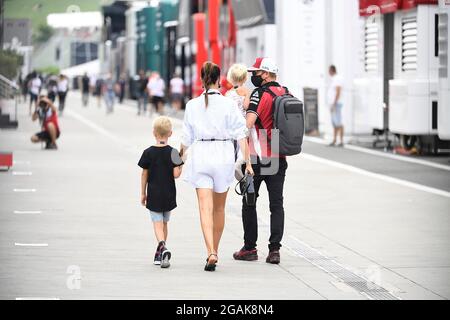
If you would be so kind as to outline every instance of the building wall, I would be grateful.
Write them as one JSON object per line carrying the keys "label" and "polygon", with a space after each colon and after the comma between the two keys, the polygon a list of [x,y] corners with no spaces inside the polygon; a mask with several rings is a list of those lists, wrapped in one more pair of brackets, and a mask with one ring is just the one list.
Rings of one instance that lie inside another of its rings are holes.
{"label": "building wall", "polygon": [[237,35],[237,47],[236,60],[247,65],[252,65],[257,57],[266,56],[276,58],[277,53],[276,46],[276,26],[272,24],[266,24],[238,30]]}
{"label": "building wall", "polygon": [[326,98],[330,79],[328,73],[328,66],[332,64],[336,65],[339,74],[344,77],[344,88],[343,92],[344,108],[343,113],[344,125],[349,133],[371,132],[369,127],[356,130],[354,122],[353,96],[354,92],[353,79],[363,70],[362,57],[363,40],[361,36],[362,28],[362,20],[359,16],[357,0],[336,1],[328,0],[305,1],[301,0],[286,0],[284,1],[276,1],[276,29],[278,60],[280,70],[280,81],[299,97],[303,99],[303,87],[310,87],[319,90],[319,130],[322,134],[329,135],[332,131],[329,103]]}
{"label": "building wall", "polygon": [[[92,42],[99,43],[100,37],[100,30],[93,30],[86,32],[70,31],[66,29],[58,29],[55,33],[45,44],[35,48],[32,60],[32,69],[40,69],[52,66],[58,66],[61,70],[72,66],[71,57],[72,53],[71,44],[75,42]],[[59,59],[57,59],[57,50],[59,47]]]}

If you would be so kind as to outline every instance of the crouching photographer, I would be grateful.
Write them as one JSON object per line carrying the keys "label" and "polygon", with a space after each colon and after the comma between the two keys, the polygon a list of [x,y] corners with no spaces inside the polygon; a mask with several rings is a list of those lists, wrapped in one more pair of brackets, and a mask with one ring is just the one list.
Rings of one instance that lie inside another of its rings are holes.
{"label": "crouching photographer", "polygon": [[39,120],[42,127],[42,131],[37,133],[30,138],[33,143],[45,142],[46,144],[45,149],[57,149],[56,141],[60,135],[60,131],[58,123],[57,109],[51,101],[51,100],[44,96],[40,96],[38,101],[37,106],[32,116],[33,121]]}

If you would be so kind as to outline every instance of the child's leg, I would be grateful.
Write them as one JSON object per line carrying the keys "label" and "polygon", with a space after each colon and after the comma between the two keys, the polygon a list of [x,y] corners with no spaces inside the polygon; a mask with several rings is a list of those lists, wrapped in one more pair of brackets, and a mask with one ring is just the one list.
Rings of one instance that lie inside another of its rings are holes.
{"label": "child's leg", "polygon": [[165,229],[163,221],[154,221],[153,223],[155,235],[158,242],[159,244],[161,241],[165,241],[165,234],[164,229]]}
{"label": "child's leg", "polygon": [[164,228],[163,226],[164,230],[163,228],[164,234],[164,241],[167,242],[168,234],[168,222],[164,222]]}

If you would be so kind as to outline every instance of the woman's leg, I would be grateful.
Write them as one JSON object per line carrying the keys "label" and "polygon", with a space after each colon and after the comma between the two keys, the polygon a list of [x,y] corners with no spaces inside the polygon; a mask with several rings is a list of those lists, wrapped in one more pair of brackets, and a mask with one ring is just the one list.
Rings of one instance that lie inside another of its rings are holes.
{"label": "woman's leg", "polygon": [[213,226],[214,232],[214,249],[217,254],[219,246],[224,227],[225,221],[225,207],[227,195],[228,191],[224,193],[213,193],[213,216],[214,228]]}
{"label": "woman's leg", "polygon": [[199,206],[201,225],[203,233],[205,243],[207,250],[208,255],[217,253],[214,248],[214,229],[213,206],[213,191],[210,189],[197,189],[197,194]]}

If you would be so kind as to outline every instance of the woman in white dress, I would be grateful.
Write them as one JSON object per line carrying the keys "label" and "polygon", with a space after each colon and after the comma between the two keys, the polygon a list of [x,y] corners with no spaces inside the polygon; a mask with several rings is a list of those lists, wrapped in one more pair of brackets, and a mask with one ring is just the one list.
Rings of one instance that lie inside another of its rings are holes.
{"label": "woman in white dress", "polygon": [[234,101],[221,95],[219,90],[220,68],[211,62],[207,62],[202,66],[201,77],[205,90],[202,95],[188,102],[186,106],[183,128],[183,135],[181,149],[182,156],[189,147],[189,155],[185,165],[184,180],[190,183],[196,189],[199,206],[201,225],[208,256],[205,271],[215,271],[218,255],[219,244],[223,232],[225,220],[225,205],[228,191],[234,180],[234,166],[235,162],[233,140],[237,140],[247,162],[246,169],[248,173],[253,174],[249,153],[246,122]]}

